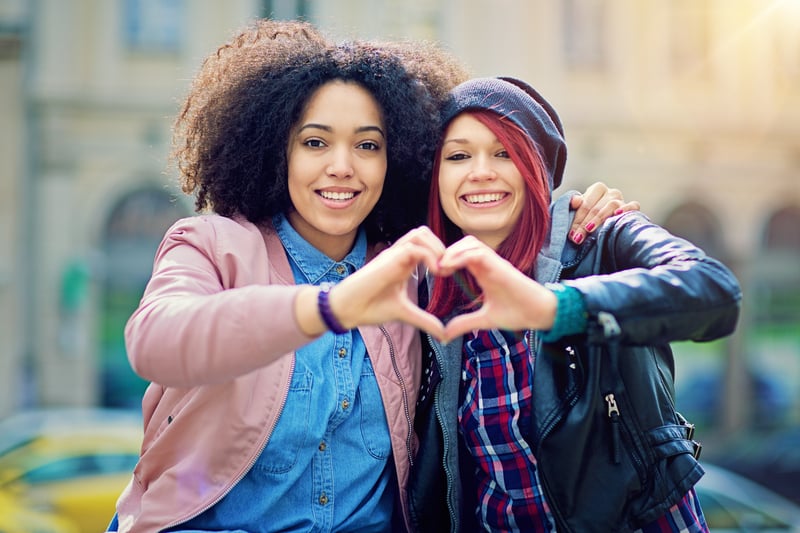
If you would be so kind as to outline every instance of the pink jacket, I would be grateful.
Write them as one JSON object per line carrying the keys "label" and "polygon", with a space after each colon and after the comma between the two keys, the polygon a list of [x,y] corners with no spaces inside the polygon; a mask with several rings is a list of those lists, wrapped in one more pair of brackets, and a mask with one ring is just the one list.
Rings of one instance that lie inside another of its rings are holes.
{"label": "pink jacket", "polygon": [[[223,497],[245,474],[266,445],[284,403],[294,365],[294,350],[312,340],[300,331],[290,311],[298,289],[279,238],[270,227],[260,228],[244,220],[211,215],[181,219],[168,231],[157,252],[152,276],[139,307],[127,323],[125,335],[130,364],[139,375],[152,382],[143,397],[144,435],[140,460],[117,504],[120,532],[155,532],[180,523],[204,511]],[[411,460],[417,450],[413,422],[420,373],[420,347],[417,329],[402,323],[359,328],[374,367],[390,430],[403,516],[409,525],[405,491]],[[416,302],[417,280],[409,281],[409,296]]]}

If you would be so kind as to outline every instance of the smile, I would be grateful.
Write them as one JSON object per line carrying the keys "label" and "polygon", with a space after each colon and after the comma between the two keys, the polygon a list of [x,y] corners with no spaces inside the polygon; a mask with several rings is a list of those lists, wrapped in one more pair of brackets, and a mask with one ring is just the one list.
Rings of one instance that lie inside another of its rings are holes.
{"label": "smile", "polygon": [[507,193],[483,193],[479,194],[472,194],[464,195],[463,197],[466,202],[470,204],[482,204],[487,203],[496,202],[502,199],[507,196]]}
{"label": "smile", "polygon": [[346,201],[351,199],[355,197],[356,193],[354,191],[344,192],[339,192],[319,191],[319,193],[324,199],[338,201]]}

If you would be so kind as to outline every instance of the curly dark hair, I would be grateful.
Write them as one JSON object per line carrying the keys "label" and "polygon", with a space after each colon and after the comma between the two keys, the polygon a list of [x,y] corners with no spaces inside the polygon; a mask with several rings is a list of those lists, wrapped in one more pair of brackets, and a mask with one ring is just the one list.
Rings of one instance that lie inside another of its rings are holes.
{"label": "curly dark hair", "polygon": [[288,194],[287,145],[291,129],[300,118],[308,101],[318,88],[334,79],[357,83],[371,93],[381,108],[386,129],[387,147],[387,173],[382,196],[364,223],[370,241],[392,241],[425,220],[433,156],[440,131],[439,104],[443,89],[436,89],[433,85],[452,83],[446,76],[426,78],[418,66],[414,72],[407,69],[404,62],[411,58],[410,47],[402,55],[388,46],[362,41],[333,45],[315,28],[306,22],[259,20],[249,26],[205,60],[175,123],[172,156],[178,166],[183,192],[196,195],[196,210],[210,210],[224,216],[240,215],[257,224],[293,208]]}

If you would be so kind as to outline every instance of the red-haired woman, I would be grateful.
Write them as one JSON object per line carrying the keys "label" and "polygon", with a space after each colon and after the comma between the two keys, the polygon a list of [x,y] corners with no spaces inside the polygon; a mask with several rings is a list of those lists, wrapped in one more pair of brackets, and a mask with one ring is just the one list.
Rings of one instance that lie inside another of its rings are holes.
{"label": "red-haired woman", "polygon": [[672,235],[635,210],[609,219],[579,248],[567,240],[571,220],[567,195],[550,207],[550,192],[561,183],[567,150],[559,120],[551,106],[531,86],[514,79],[483,78],[459,84],[444,112],[446,130],[437,154],[429,211],[431,228],[446,246],[430,296],[428,310],[446,320],[447,345],[427,337],[427,367],[415,419],[421,445],[412,470],[410,497],[412,517],[422,531],[681,531],[708,531],[692,486],[703,475],[690,425],[676,411],[673,394],[673,358],[668,342],[678,340],[708,341],[730,334],[735,328],[741,295],[738,282],[727,268],[690,243]]}

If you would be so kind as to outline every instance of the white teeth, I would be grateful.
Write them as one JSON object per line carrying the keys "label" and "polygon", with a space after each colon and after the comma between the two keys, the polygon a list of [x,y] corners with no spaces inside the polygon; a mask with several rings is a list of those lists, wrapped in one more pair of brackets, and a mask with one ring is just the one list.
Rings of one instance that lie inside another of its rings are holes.
{"label": "white teeth", "polygon": [[504,193],[488,193],[484,194],[479,194],[465,195],[466,202],[475,204],[480,203],[484,203],[498,201],[504,197]]}
{"label": "white teeth", "polygon": [[321,191],[320,194],[323,198],[331,200],[336,200],[340,201],[352,199],[355,196],[355,192],[335,192]]}

